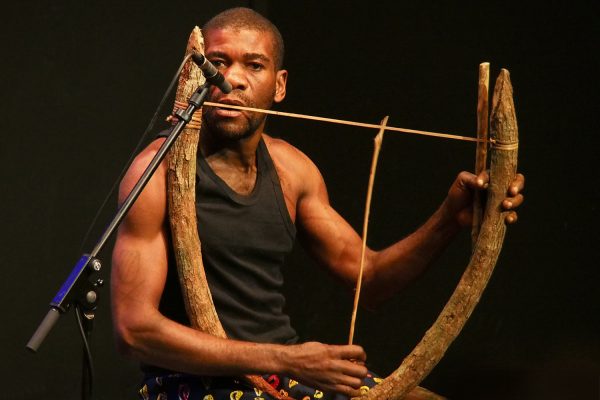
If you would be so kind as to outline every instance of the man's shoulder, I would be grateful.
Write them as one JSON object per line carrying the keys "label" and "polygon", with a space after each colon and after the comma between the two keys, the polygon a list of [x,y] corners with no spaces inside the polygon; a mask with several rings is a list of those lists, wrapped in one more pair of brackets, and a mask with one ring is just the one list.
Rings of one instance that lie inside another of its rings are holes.
{"label": "man's shoulder", "polygon": [[267,135],[263,135],[266,144],[279,176],[284,188],[284,192],[294,193],[298,199],[303,195],[324,186],[324,183],[320,172],[317,167],[307,155],[291,144],[284,140],[272,137]]}
{"label": "man's shoulder", "polygon": [[[121,195],[130,191],[145,171],[159,150],[166,138],[157,138],[140,151],[129,166],[126,173],[121,182],[120,188]],[[164,159],[153,175],[150,183],[156,185],[157,183],[164,186],[165,167],[165,163]]]}
{"label": "man's shoulder", "polygon": [[165,137],[159,137],[154,139],[141,150],[137,154],[134,159],[131,165],[135,167],[140,167],[144,164],[148,164],[158,152],[160,148],[166,139]]}
{"label": "man's shoulder", "polygon": [[298,148],[283,139],[275,138],[266,134],[263,134],[263,138],[273,160],[277,163],[281,163],[285,165],[297,167],[316,167],[310,158]]}

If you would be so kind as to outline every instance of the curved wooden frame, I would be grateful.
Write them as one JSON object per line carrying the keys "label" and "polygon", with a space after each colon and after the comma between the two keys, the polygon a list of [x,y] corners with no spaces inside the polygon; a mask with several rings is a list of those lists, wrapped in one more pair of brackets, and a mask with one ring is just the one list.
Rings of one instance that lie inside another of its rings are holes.
{"label": "curved wooden frame", "polygon": [[501,249],[506,230],[505,220],[506,212],[503,213],[501,204],[516,173],[518,144],[518,131],[511,84],[508,71],[503,68],[496,82],[493,99],[493,106],[490,127],[492,138],[495,144],[491,147],[490,180],[487,203],[480,232],[470,261],[453,294],[433,325],[425,334],[422,340],[404,360],[398,369],[362,397],[363,400],[393,400],[402,399],[427,376],[443,356],[451,343],[459,334],[478,302],[493,271]]}

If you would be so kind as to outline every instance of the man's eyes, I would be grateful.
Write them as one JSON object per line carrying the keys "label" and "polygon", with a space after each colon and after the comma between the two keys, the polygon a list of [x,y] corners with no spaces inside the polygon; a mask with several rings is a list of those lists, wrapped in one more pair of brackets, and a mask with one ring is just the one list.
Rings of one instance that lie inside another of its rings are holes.
{"label": "man's eyes", "polygon": [[[253,71],[259,71],[265,69],[265,67],[263,63],[259,62],[247,62],[246,64],[247,68]],[[211,59],[210,61],[215,67],[221,69],[229,67],[226,61],[221,59]]]}
{"label": "man's eyes", "polygon": [[250,62],[249,64],[248,62],[248,66],[251,70],[258,71],[264,69],[264,65],[262,63],[256,62]]}

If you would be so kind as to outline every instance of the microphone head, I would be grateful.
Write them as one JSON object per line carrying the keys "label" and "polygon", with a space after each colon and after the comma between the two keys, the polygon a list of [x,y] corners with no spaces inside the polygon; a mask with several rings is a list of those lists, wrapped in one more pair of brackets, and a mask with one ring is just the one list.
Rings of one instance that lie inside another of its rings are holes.
{"label": "microphone head", "polygon": [[217,69],[203,54],[199,53],[192,53],[191,57],[194,62],[198,65],[207,81],[210,84],[218,87],[222,92],[226,94],[231,92],[232,88],[231,84],[225,80],[224,76]]}
{"label": "microphone head", "polygon": [[225,79],[223,75],[219,73],[219,74],[215,76],[212,78],[212,82],[208,81],[213,85],[218,87],[224,94],[229,94],[232,90],[232,85],[226,80]]}
{"label": "microphone head", "polygon": [[195,63],[200,67],[205,63],[206,59],[203,54],[194,52],[194,53],[191,54],[191,57],[194,62]]}

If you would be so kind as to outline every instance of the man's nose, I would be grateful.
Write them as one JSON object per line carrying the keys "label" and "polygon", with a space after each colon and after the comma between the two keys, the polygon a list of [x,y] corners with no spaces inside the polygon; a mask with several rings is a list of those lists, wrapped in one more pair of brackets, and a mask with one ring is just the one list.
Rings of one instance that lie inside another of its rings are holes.
{"label": "man's nose", "polygon": [[224,72],[223,70],[223,75],[227,81],[231,84],[233,90],[245,90],[247,86],[247,82],[243,66],[237,63],[232,63]]}

